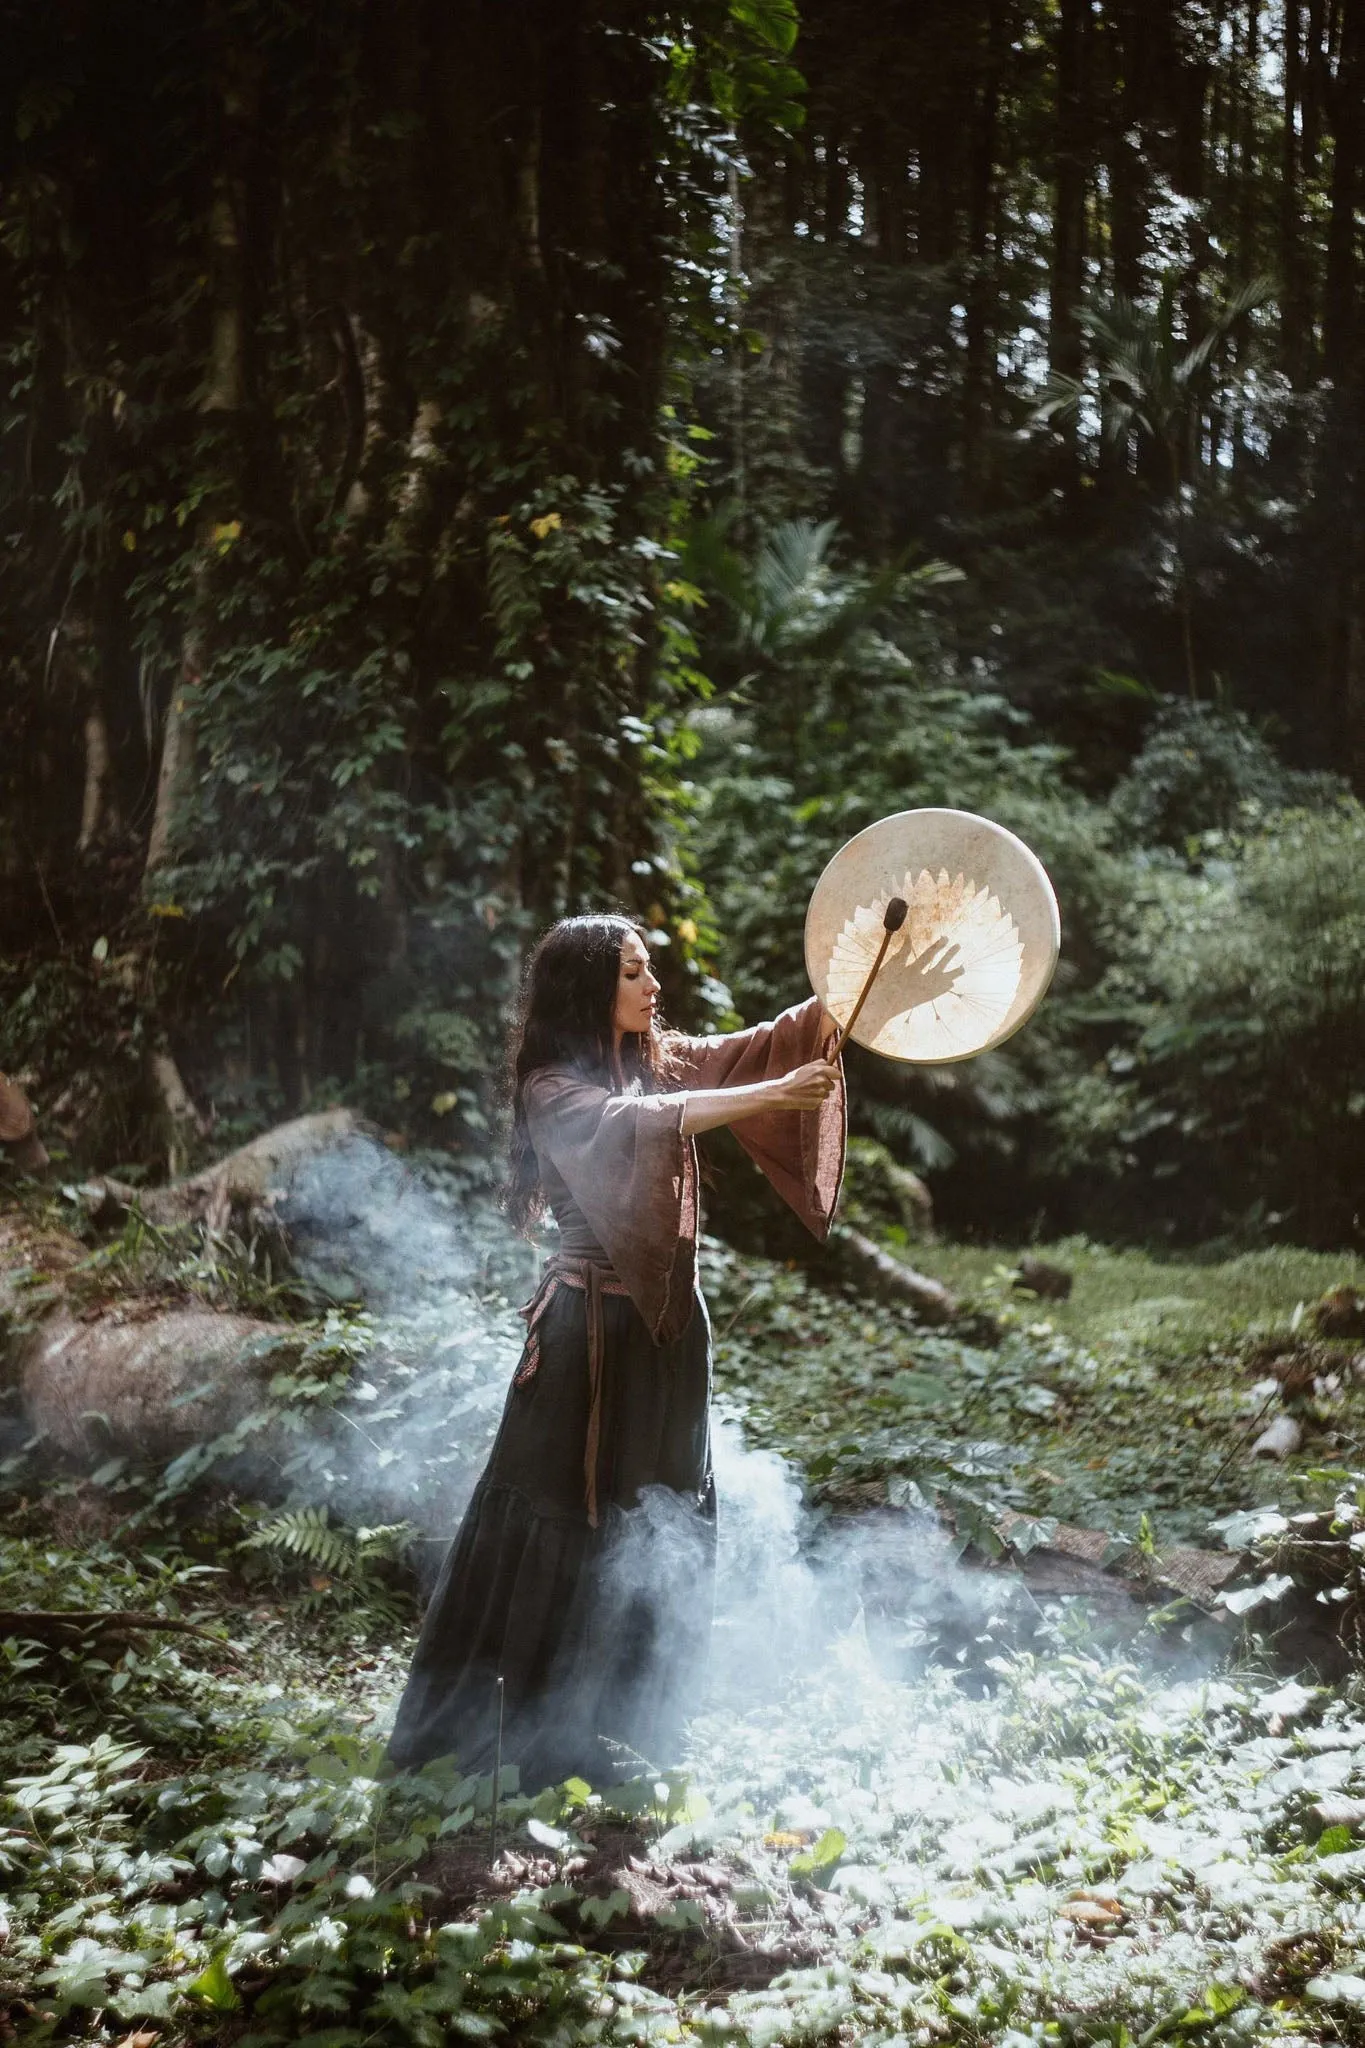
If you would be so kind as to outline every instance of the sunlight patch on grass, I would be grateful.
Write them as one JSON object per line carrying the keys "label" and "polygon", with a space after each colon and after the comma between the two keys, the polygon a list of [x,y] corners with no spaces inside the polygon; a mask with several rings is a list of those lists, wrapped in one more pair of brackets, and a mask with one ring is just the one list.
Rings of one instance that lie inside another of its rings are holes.
{"label": "sunlight patch on grass", "polygon": [[1033,1298],[1012,1289],[1010,1278],[1019,1258],[1026,1253],[1072,1272],[1074,1285],[1067,1302],[1038,1302],[1037,1310],[1060,1334],[1098,1351],[1131,1349],[1134,1341],[1193,1350],[1288,1325],[1299,1303],[1310,1306],[1335,1285],[1365,1288],[1365,1260],[1347,1253],[1320,1253],[1289,1246],[1268,1247],[1220,1261],[1105,1247],[1078,1235],[1021,1249],[942,1243],[911,1247],[912,1262],[963,1297],[997,1309],[1007,1305],[1026,1312]]}

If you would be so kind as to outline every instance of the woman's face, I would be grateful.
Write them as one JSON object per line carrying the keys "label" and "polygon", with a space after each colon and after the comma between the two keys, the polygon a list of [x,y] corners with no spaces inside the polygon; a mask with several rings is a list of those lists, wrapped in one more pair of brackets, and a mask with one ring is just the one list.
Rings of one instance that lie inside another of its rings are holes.
{"label": "woman's face", "polygon": [[647,1034],[651,1028],[660,984],[652,972],[648,951],[642,939],[633,931],[622,941],[613,1023],[616,1034],[634,1033]]}

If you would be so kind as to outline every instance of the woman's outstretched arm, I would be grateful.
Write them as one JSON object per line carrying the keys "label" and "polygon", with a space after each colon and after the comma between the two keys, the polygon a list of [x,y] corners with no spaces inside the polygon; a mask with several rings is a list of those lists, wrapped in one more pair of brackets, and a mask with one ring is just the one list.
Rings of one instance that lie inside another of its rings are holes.
{"label": "woman's outstretched arm", "polygon": [[804,1064],[786,1074],[754,1083],[712,1089],[692,1090],[684,1092],[681,1130],[687,1136],[743,1122],[757,1116],[781,1110],[801,1111],[819,1109],[838,1085],[838,1070],[825,1059]]}

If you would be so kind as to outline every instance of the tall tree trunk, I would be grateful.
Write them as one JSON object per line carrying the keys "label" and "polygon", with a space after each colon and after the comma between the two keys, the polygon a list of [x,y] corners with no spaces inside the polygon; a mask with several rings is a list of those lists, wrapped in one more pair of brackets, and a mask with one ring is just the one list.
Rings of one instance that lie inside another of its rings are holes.
{"label": "tall tree trunk", "polygon": [[1360,232],[1356,216],[1365,168],[1365,0],[1340,0],[1338,56],[1328,104],[1333,133],[1333,163],[1323,310],[1323,368],[1331,383],[1322,494],[1331,511],[1328,571],[1329,602],[1326,659],[1330,729],[1337,730],[1354,788],[1365,791],[1365,370],[1359,362]]}
{"label": "tall tree trunk", "polygon": [[83,750],[82,804],[76,851],[87,855],[107,832],[118,827],[118,809],[113,787],[113,758],[105,698],[98,674],[99,651],[90,618],[79,611],[66,617],[58,629],[59,641],[55,665],[66,673],[64,681],[80,724]]}
{"label": "tall tree trunk", "polygon": [[[208,356],[199,407],[206,420],[236,419],[244,402],[244,253],[241,244],[239,194],[230,167],[231,145],[247,111],[235,87],[229,86],[223,93],[226,163],[217,178],[208,221],[208,258],[212,299]],[[210,604],[210,567],[215,519],[225,508],[201,506],[189,608],[182,637],[180,674],[166,711],[153,817],[143,873],[149,878],[168,861],[175,821],[192,768],[193,738],[187,714],[186,689],[192,690],[204,673]]]}
{"label": "tall tree trunk", "polygon": [[1146,46],[1149,32],[1147,0],[1132,0],[1110,16],[1110,43],[1118,79],[1108,129],[1109,216],[1113,288],[1118,293],[1135,300],[1142,289],[1142,262],[1147,246],[1147,171],[1141,138],[1145,101]]}
{"label": "tall tree trunk", "polygon": [[1306,182],[1316,176],[1325,117],[1328,87],[1327,34],[1327,0],[1307,0],[1307,36],[1304,55],[1302,82],[1303,117],[1302,148],[1302,174]]}
{"label": "tall tree trunk", "polygon": [[[1088,139],[1087,66],[1092,0],[1060,0],[1057,22],[1053,140],[1054,188],[1053,238],[1049,309],[1049,366],[1054,375],[1078,378],[1083,364],[1081,333],[1077,316],[1084,286],[1086,247],[1086,207],[1088,183]],[[1075,434],[1068,433],[1070,480],[1075,481]]]}
{"label": "tall tree trunk", "polygon": [[1307,274],[1302,243],[1303,228],[1300,183],[1301,160],[1299,119],[1303,98],[1302,30],[1300,0],[1284,0],[1284,78],[1279,187],[1280,301],[1280,346],[1282,365],[1292,385],[1298,389],[1305,380],[1305,357],[1311,317],[1306,303]]}
{"label": "tall tree trunk", "polygon": [[966,298],[966,355],[963,408],[965,469],[972,495],[979,494],[984,478],[987,440],[993,414],[995,285],[989,254],[998,135],[1001,73],[1005,38],[1004,0],[988,0],[984,60],[976,101],[971,154],[968,220],[968,280]]}
{"label": "tall tree trunk", "polygon": [[1361,107],[1365,81],[1365,0],[1341,0],[1340,52],[1331,91],[1331,113],[1334,139],[1323,314],[1323,353],[1325,374],[1339,387],[1350,377],[1356,328],[1359,237],[1356,213],[1361,191],[1362,152],[1365,147],[1365,107]]}
{"label": "tall tree trunk", "polygon": [[102,700],[95,696],[90,699],[83,724],[85,770],[78,850],[86,853],[117,819],[109,797],[112,766],[108,725]]}
{"label": "tall tree trunk", "polygon": [[731,485],[742,531],[747,513],[747,457],[745,372],[742,309],[744,286],[743,236],[744,215],[738,166],[732,157],[726,169],[727,222],[727,308],[731,327],[727,381],[730,414],[729,423],[731,443]]}
{"label": "tall tree trunk", "polygon": [[1246,41],[1239,68],[1239,98],[1236,173],[1238,179],[1237,232],[1237,261],[1243,277],[1257,274],[1262,268],[1257,211],[1258,187],[1258,150],[1257,104],[1261,89],[1260,0],[1247,0]]}

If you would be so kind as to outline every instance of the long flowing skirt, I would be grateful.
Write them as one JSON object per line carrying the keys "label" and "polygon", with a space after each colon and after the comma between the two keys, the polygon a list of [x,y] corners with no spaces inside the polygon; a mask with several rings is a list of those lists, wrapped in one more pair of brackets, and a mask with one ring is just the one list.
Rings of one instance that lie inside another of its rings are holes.
{"label": "long flowing skirt", "polygon": [[604,1344],[597,1528],[590,1527],[585,1501],[584,1454],[589,1404],[587,1309],[583,1292],[561,1285],[540,1322],[540,1361],[532,1379],[511,1388],[492,1453],[443,1566],[428,1607],[390,1745],[390,1758],[403,1769],[452,1753],[465,1771],[491,1769],[497,1729],[497,1679],[504,1680],[504,1763],[517,1763],[524,1792],[578,1774],[597,1786],[668,1764],[704,1670],[714,1588],[716,1513],[709,1435],[710,1327],[700,1295],[687,1331],[671,1344],[656,1346],[632,1301],[615,1295],[603,1299]]}

